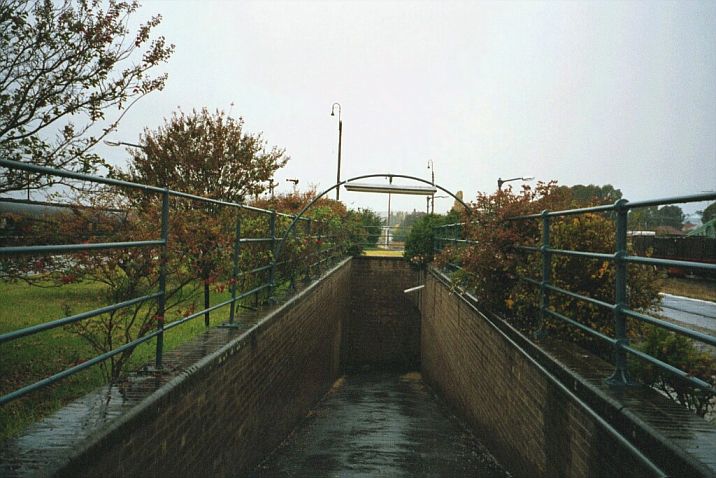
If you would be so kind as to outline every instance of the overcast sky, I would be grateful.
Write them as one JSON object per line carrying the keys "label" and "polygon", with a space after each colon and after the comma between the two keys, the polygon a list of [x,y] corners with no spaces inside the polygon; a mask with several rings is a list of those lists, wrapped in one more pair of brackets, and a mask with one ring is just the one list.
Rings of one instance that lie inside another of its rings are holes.
{"label": "overcast sky", "polygon": [[[285,178],[299,178],[299,188],[314,184],[321,191],[336,182],[337,119],[329,114],[334,100],[342,105],[344,131],[342,177],[387,172],[430,178],[427,160],[435,162],[436,182],[473,200],[477,191],[494,192],[498,177],[531,176],[564,184],[612,184],[631,200],[695,193],[716,189],[716,2],[353,2],[289,2],[145,1],[137,19],[160,13],[164,17],[158,31],[177,47],[165,70],[170,74],[165,90],[146,97],[129,112],[114,137],[135,143],[144,127],[155,128],[176,109],[219,108],[244,117],[248,131],[263,132],[270,145],[285,147],[292,160],[276,175],[283,191],[291,189]],[[386,210],[386,196],[342,192],[341,198],[354,206]],[[394,208],[425,210],[425,200],[419,197],[394,198]],[[101,150],[118,163],[127,156],[120,148]],[[447,210],[453,200],[436,200],[436,209]]]}

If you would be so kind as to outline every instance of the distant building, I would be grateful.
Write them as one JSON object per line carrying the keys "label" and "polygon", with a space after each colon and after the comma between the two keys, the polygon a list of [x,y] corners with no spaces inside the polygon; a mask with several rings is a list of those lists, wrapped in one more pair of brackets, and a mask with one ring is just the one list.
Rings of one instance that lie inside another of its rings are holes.
{"label": "distant building", "polygon": [[657,236],[684,236],[685,233],[678,229],[674,227],[670,226],[656,226],[655,231]]}
{"label": "distant building", "polygon": [[682,227],[682,231],[685,233],[687,233],[696,228],[696,225],[690,222],[686,222]]}

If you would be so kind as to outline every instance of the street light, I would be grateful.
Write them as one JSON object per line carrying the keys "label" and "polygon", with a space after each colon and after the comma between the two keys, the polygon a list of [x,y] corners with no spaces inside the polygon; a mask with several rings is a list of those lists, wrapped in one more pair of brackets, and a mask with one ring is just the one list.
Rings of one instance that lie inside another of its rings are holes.
{"label": "street light", "polygon": [[498,190],[501,190],[502,185],[505,183],[518,180],[527,181],[535,179],[534,177],[514,177],[516,178],[512,178],[503,180],[499,177],[497,182],[498,186]]}
{"label": "street light", "polygon": [[143,146],[138,144],[121,141],[103,140],[103,141],[106,145],[115,147],[125,145],[123,146],[127,146],[142,149],[144,150],[146,148]]}
{"label": "street light", "polygon": [[[429,158],[427,167],[431,170],[431,183],[434,187],[435,183],[435,177],[434,164],[432,159],[430,159]],[[430,213],[434,213],[434,194],[433,192],[432,199],[432,212]]]}
{"label": "street light", "polygon": [[[139,144],[121,141],[109,140],[106,139],[102,141],[107,145],[113,147],[126,146],[140,149],[146,153],[147,153],[147,147]],[[168,172],[166,163],[165,162],[162,173],[163,174],[162,183],[163,187],[167,187],[168,179]]]}
{"label": "street light", "polygon": [[426,197],[427,204],[426,205],[426,214],[431,212],[430,211],[430,207],[431,201],[431,199],[433,203],[432,206],[434,212],[434,199],[439,198],[447,198],[450,196],[442,195],[437,195],[437,196],[433,194],[432,197]]}
{"label": "street light", "polygon": [[299,179],[295,178],[289,178],[285,180],[287,181],[285,182],[289,182],[293,184],[293,190],[295,194],[297,191],[297,186],[299,182]]}
{"label": "street light", "polygon": [[[336,105],[338,108],[338,147],[337,170],[337,177],[336,184],[340,183],[341,154],[342,140],[342,129],[341,106],[338,102],[334,102],[332,106],[331,112],[331,116],[335,116],[335,111]],[[336,188],[336,199],[338,202],[340,191],[340,186]]]}
{"label": "street light", "polygon": [[273,178],[271,178],[268,187],[269,187],[271,200],[273,200],[275,196],[274,193],[274,191],[275,187],[279,186],[280,183],[279,182],[275,182],[274,183]]}

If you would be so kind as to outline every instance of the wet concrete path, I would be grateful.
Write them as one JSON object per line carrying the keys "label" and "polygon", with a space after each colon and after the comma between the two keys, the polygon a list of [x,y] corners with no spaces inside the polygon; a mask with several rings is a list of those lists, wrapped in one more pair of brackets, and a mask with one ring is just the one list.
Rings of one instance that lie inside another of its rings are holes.
{"label": "wet concrete path", "polygon": [[347,376],[338,381],[326,397],[310,412],[302,425],[250,476],[254,478],[283,477],[457,477],[463,476],[495,478],[509,476],[471,433],[459,423],[423,383],[419,374],[371,373]]}

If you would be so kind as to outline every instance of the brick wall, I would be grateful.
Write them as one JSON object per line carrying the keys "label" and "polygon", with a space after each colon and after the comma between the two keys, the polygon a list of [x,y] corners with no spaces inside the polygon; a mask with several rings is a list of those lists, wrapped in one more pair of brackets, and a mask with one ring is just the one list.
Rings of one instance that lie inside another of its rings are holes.
{"label": "brick wall", "polygon": [[432,274],[428,274],[422,304],[421,356],[423,377],[462,416],[468,421],[495,456],[515,475],[529,477],[652,476],[574,400],[548,378],[543,371],[525,356],[508,337]]}
{"label": "brick wall", "polygon": [[90,476],[243,476],[285,438],[314,402],[321,398],[338,376],[342,320],[350,312],[348,304],[351,262],[346,261],[328,276],[274,312],[238,339],[201,361],[157,392],[80,451],[58,473],[67,477]]}
{"label": "brick wall", "polygon": [[[59,471],[58,476],[244,476],[288,435],[314,402],[324,394],[340,373],[342,359],[347,368],[378,367],[414,368],[420,361],[424,379],[467,421],[490,450],[515,476],[543,477],[562,476],[651,476],[628,451],[606,432],[603,425],[587,413],[579,401],[550,379],[544,368],[554,375],[557,371],[534,359],[544,353],[527,347],[502,323],[485,317],[432,274],[418,275],[400,258],[359,258],[345,262],[221,350],[205,357],[82,446]],[[634,419],[624,433],[631,441],[641,434],[654,439],[654,433]],[[597,410],[605,417],[630,413],[621,403],[612,400],[611,409]],[[679,461],[661,440],[661,462]],[[423,292],[406,295],[402,290],[425,282]],[[707,472],[672,472],[672,476],[709,476]],[[575,381],[561,380],[573,391],[583,387]],[[658,408],[659,418],[663,420],[663,408]]]}
{"label": "brick wall", "polygon": [[351,279],[351,290],[350,299],[351,309],[350,318],[344,325],[344,336],[342,348],[342,363],[347,370],[359,369],[364,367],[379,368],[417,369],[420,356],[420,313],[415,299],[419,294],[403,294],[404,290],[421,283],[419,276],[402,257],[374,257],[364,256],[353,259]]}

